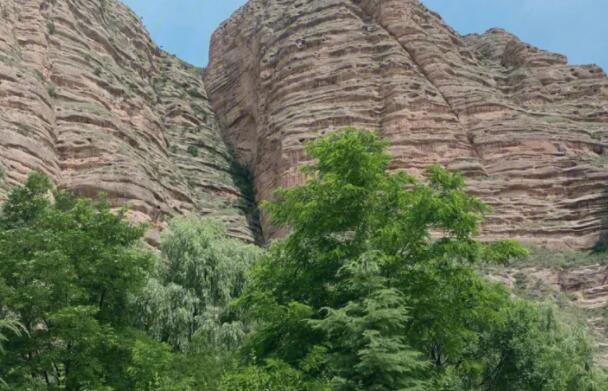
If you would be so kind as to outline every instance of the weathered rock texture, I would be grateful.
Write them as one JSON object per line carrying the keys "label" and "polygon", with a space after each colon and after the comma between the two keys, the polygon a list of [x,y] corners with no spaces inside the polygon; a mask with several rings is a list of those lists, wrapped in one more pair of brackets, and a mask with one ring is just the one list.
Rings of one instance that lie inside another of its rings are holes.
{"label": "weathered rock texture", "polygon": [[[239,173],[221,136],[215,116],[209,106],[200,71],[163,52],[152,43],[141,22],[132,12],[116,0],[0,0],[0,167],[9,186],[22,183],[30,170],[37,169],[49,174],[59,186],[90,197],[104,192],[115,206],[129,205],[133,219],[148,222],[161,229],[168,216],[189,212],[216,216],[227,222],[233,235],[253,241],[256,228],[248,214],[253,208],[239,187]],[[6,186],[0,192],[0,198],[6,195]]]}
{"label": "weathered rock texture", "polygon": [[[482,231],[485,238],[511,238],[557,246],[585,247],[595,243],[608,225],[608,150],[608,78],[598,66],[570,66],[564,57],[529,46],[503,30],[491,30],[481,35],[460,36],[416,0],[251,0],[213,35],[211,61],[202,81],[202,72],[163,52],[152,43],[138,18],[117,0],[0,0],[0,171],[5,172],[7,186],[22,183],[30,169],[39,169],[50,175],[59,186],[87,195],[106,193],[115,206],[130,205],[132,217],[161,228],[170,215],[189,212],[217,216],[228,222],[232,234],[252,241],[258,228],[244,172],[232,157],[255,172],[256,200],[268,199],[276,187],[300,184],[303,179],[297,168],[306,162],[302,143],[329,131],[352,125],[377,131],[392,142],[393,168],[419,173],[434,162],[464,172],[471,190],[494,208]],[[0,189],[0,199],[6,195],[6,186]]]}
{"label": "weathered rock texture", "polygon": [[608,157],[605,148],[608,137],[608,78],[598,66],[570,66],[564,56],[540,50],[524,43],[503,30],[491,30],[481,35],[460,36],[417,0],[251,0],[218,29],[212,39],[210,64],[205,73],[205,81],[213,108],[239,161],[254,170],[258,200],[269,198],[274,188],[303,182],[297,167],[306,162],[302,143],[345,125],[375,130],[393,143],[394,168],[420,173],[429,164],[441,164],[465,173],[470,189],[494,208],[482,231],[485,238],[511,238],[557,246],[585,247],[593,244],[604,230],[608,211]]}

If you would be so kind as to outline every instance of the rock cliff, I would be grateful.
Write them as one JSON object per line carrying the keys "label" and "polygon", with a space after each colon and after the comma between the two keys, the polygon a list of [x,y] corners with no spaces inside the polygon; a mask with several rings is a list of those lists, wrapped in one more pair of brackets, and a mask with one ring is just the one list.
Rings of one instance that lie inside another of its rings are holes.
{"label": "rock cliff", "polygon": [[[231,233],[246,240],[253,240],[257,229],[250,212],[254,209],[243,188],[242,174],[223,141],[216,118],[209,105],[200,70],[182,62],[159,49],[150,39],[138,17],[116,0],[0,0],[0,168],[4,174],[6,186],[0,190],[0,198],[6,195],[6,188],[22,182],[30,170],[38,169],[49,175],[61,187],[89,196],[105,193],[114,206],[129,205],[131,217],[161,229],[168,216],[188,212],[216,216],[227,222]],[[149,239],[156,241],[157,228]]]}
{"label": "rock cliff", "polygon": [[254,171],[258,200],[267,199],[277,186],[290,186],[303,182],[298,167],[307,161],[302,149],[304,142],[341,127],[350,126],[373,129],[392,142],[393,168],[419,173],[429,164],[440,164],[465,173],[470,189],[494,208],[482,231],[485,238],[510,238],[554,246],[586,247],[593,244],[605,229],[608,212],[607,182],[608,176],[608,78],[598,66],[570,66],[564,56],[532,47],[505,31],[496,29],[480,35],[461,36],[416,0],[251,0],[217,30],[212,38],[210,63],[203,77],[220,124],[239,161]]}
{"label": "rock cliff", "polygon": [[[203,72],[162,51],[152,42],[139,19],[117,0],[0,0],[0,170],[6,176],[0,195],[5,198],[8,187],[21,183],[32,168],[49,174],[59,186],[87,196],[105,193],[115,206],[129,205],[132,217],[161,229],[169,216],[189,212],[216,216],[227,222],[233,235],[253,241],[259,232],[254,202],[269,198],[276,186],[292,186],[304,180],[297,168],[307,161],[302,144],[326,132],[348,126],[373,129],[392,142],[393,168],[419,174],[429,164],[440,164],[465,173],[470,189],[493,207],[482,233],[485,238],[510,238],[552,246],[588,247],[606,232],[608,213],[608,78],[598,66],[571,66],[563,56],[532,47],[506,31],[495,29],[479,35],[460,36],[417,0],[251,0],[218,29],[212,39],[209,67]],[[248,169],[255,175],[255,195],[248,181]],[[265,225],[267,238],[273,231]]]}

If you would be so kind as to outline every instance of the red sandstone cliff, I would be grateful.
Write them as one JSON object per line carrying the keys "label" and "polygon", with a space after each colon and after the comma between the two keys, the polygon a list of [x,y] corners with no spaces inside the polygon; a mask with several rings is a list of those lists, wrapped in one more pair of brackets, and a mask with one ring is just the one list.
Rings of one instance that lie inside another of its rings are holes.
{"label": "red sandstone cliff", "polygon": [[305,160],[302,143],[334,129],[350,126],[372,129],[393,142],[394,168],[418,172],[430,164],[441,164],[466,174],[471,190],[494,208],[482,232],[486,238],[511,238],[557,246],[585,247],[594,243],[605,228],[604,220],[608,217],[607,181],[608,177],[608,78],[598,66],[570,66],[564,56],[536,49],[503,30],[491,30],[481,35],[460,36],[417,0],[251,0],[217,30],[212,39],[210,64],[204,75],[211,102],[228,141],[233,145],[238,159],[255,171],[258,200],[268,198],[276,186],[291,186],[303,180],[297,169]]}
{"label": "red sandstone cliff", "polygon": [[[90,197],[104,192],[115,206],[129,204],[132,218],[161,227],[168,216],[190,212],[218,217],[227,222],[233,235],[252,241],[255,230],[247,220],[250,206],[233,179],[233,160],[223,141],[214,113],[209,106],[200,71],[163,52],[151,41],[140,20],[122,4],[114,0],[0,0],[0,167],[5,173],[7,186],[22,183],[30,169],[38,169],[50,175],[59,186]],[[0,198],[6,195],[6,186],[0,192]]]}
{"label": "red sandstone cliff", "polygon": [[115,206],[130,204],[132,217],[161,227],[170,215],[190,212],[216,216],[227,221],[233,234],[251,241],[257,230],[252,205],[238,178],[233,156],[254,171],[257,200],[268,198],[276,186],[290,186],[303,181],[297,169],[305,160],[303,142],[347,125],[377,131],[393,143],[394,168],[418,172],[434,162],[465,173],[471,190],[494,207],[482,234],[487,238],[512,238],[558,246],[584,247],[593,244],[606,229],[608,161],[608,77],[596,66],[570,66],[563,56],[531,47],[502,29],[461,37],[417,0],[252,0],[222,25],[214,35],[211,48],[211,62],[202,79],[200,71],[167,54],[151,42],[139,18],[115,0],[0,0],[0,169],[7,174],[0,198],[6,195],[7,187],[21,183],[31,169],[43,169],[62,187],[87,195],[106,193]]}

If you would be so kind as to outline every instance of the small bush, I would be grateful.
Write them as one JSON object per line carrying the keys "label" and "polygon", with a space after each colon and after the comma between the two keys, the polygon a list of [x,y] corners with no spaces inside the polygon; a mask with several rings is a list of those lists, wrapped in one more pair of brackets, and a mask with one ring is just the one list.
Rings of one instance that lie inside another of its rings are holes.
{"label": "small bush", "polygon": [[234,160],[231,164],[231,168],[232,176],[236,185],[241,191],[247,200],[254,200],[255,198],[254,176],[251,170],[245,165],[241,165],[238,161]]}
{"label": "small bush", "polygon": [[34,73],[37,79],[41,80],[39,81],[44,81],[45,79],[43,74],[38,70],[34,70]]}
{"label": "small bush", "polygon": [[50,35],[51,35],[55,34],[56,30],[56,27],[53,21],[49,21],[47,24],[47,28]]}
{"label": "small bush", "polygon": [[196,157],[199,155],[199,151],[197,147],[192,145],[187,148],[187,151],[191,156]]}
{"label": "small bush", "polygon": [[598,251],[598,247],[594,248],[594,251],[576,250],[562,249],[564,250],[552,249],[540,246],[529,246],[529,256],[514,260],[510,262],[510,266],[521,267],[544,267],[554,269],[558,269],[579,266],[583,266],[597,264],[605,264],[607,261],[605,255],[600,251]]}
{"label": "small bush", "polygon": [[57,89],[55,85],[49,85],[47,88],[48,95],[52,98],[56,98],[57,96]]}
{"label": "small bush", "polygon": [[187,92],[191,97],[198,98],[204,98],[200,91],[195,88],[190,88]]}

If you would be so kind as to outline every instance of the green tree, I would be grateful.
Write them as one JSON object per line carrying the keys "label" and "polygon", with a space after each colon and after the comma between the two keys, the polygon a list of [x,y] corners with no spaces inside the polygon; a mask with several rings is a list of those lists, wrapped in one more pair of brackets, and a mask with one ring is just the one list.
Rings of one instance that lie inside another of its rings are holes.
{"label": "green tree", "polygon": [[129,379],[129,390],[144,391],[191,391],[205,389],[197,386],[197,375],[195,371],[204,370],[195,359],[181,354],[175,354],[169,345],[151,340],[149,336],[139,333],[133,333],[134,342],[131,357],[124,375]]}
{"label": "green tree", "polygon": [[511,305],[501,309],[499,320],[482,340],[481,348],[490,354],[485,354],[486,372],[484,378],[484,389],[501,391],[538,390],[549,391],[604,390],[607,384],[598,370],[594,368],[594,343],[580,326],[564,321],[554,308],[546,305],[538,307],[518,299]]}
{"label": "green tree", "polygon": [[[12,315],[4,315],[0,320],[0,360],[4,353],[4,348],[3,344],[9,340],[9,335],[20,336],[24,332],[24,328],[22,324]],[[0,385],[6,386],[6,384],[2,378],[0,378]]]}
{"label": "green tree", "polygon": [[13,317],[5,317],[0,319],[0,356],[4,351],[3,343],[9,340],[7,334],[11,334],[17,336],[21,335],[23,330],[23,326],[18,322],[18,320]]}
{"label": "green tree", "polygon": [[169,344],[179,351],[187,352],[206,351],[211,347],[222,349],[238,346],[246,330],[239,317],[231,311],[230,302],[241,294],[244,286],[247,272],[262,252],[259,248],[228,237],[223,225],[217,221],[190,216],[174,218],[161,238],[162,258],[157,266],[154,278],[150,279],[140,299],[142,322],[154,337]]}
{"label": "green tree", "polygon": [[423,181],[401,173],[388,173],[390,158],[385,152],[386,144],[372,133],[350,129],[307,144],[307,151],[316,162],[305,168],[310,180],[303,186],[278,191],[276,200],[265,206],[275,224],[291,228],[289,236],[273,244],[268,252],[227,237],[221,224],[192,217],[176,218],[162,237],[161,256],[156,258],[139,246],[145,228],[126,223],[123,212],[113,213],[107,203],[78,199],[53,189],[49,178],[34,172],[25,185],[12,190],[0,216],[0,378],[6,379],[5,390],[173,391],[215,390],[224,391],[362,391],[417,390],[432,391],[598,391],[608,389],[605,376],[594,364],[594,345],[583,328],[564,318],[553,308],[513,298],[506,288],[484,281],[474,269],[479,262],[499,262],[526,253],[513,242],[482,243],[473,239],[487,207],[465,192],[463,177],[432,166]]}
{"label": "green tree", "polygon": [[[498,332],[516,305],[505,288],[482,281],[474,267],[480,262],[503,262],[512,257],[523,256],[526,252],[514,242],[483,243],[473,239],[488,208],[466,192],[463,177],[438,167],[428,168],[425,182],[402,173],[388,173],[390,157],[385,151],[387,144],[370,132],[349,129],[309,143],[305,149],[315,162],[303,169],[310,179],[303,186],[277,190],[275,200],[264,205],[273,223],[291,228],[288,237],[273,244],[268,256],[256,267],[252,284],[241,301],[262,324],[249,340],[248,345],[257,360],[278,359],[302,373],[307,379],[328,378],[335,390],[387,390],[396,389],[491,390],[492,377],[508,376],[508,370],[497,359],[505,349],[498,342],[507,338]],[[535,358],[547,361],[537,368],[551,368],[561,354],[572,354],[571,359],[587,363],[587,352],[569,350],[563,338],[553,340],[552,349],[562,353]],[[591,367],[583,365],[584,370],[562,375],[572,380],[577,376],[589,380],[594,376]],[[536,381],[528,378],[522,380],[522,390],[535,389]],[[554,333],[558,324],[541,330],[543,336]],[[536,343],[532,335],[522,335],[528,343]],[[532,314],[540,311],[536,306],[528,305]],[[519,352],[531,361],[532,353]],[[555,380],[558,370],[546,375]]]}
{"label": "green tree", "polygon": [[367,253],[345,265],[338,273],[338,277],[345,277],[338,284],[338,289],[357,299],[349,301],[344,307],[336,309],[326,308],[327,314],[323,319],[311,321],[313,328],[322,330],[328,339],[325,345],[329,347],[328,367],[334,375],[333,388],[339,390],[371,390],[384,391],[423,388],[425,382],[417,381],[426,366],[420,354],[411,348],[406,339],[406,325],[409,319],[405,298],[399,290],[390,287],[386,278],[380,274],[381,254]]}
{"label": "green tree", "polygon": [[125,221],[122,213],[113,214],[108,203],[76,199],[65,193],[53,191],[50,179],[34,171],[29,177],[25,186],[12,190],[0,216],[0,308],[17,315],[27,332],[6,342],[5,353],[0,364],[0,374],[13,389],[90,389],[111,384],[119,386],[124,383],[123,366],[130,358],[133,341],[127,337],[130,320],[130,298],[143,287],[152,256],[138,247],[145,227],[131,225]]}
{"label": "green tree", "polygon": [[223,376],[218,391],[325,391],[329,390],[324,385],[317,382],[306,382],[303,378],[302,373],[294,369],[280,360],[268,360],[264,366],[249,366]]}
{"label": "green tree", "polygon": [[186,354],[189,359],[203,369],[195,385],[205,389],[213,388],[224,372],[233,366],[238,349],[249,328],[231,302],[239,297],[244,287],[249,269],[262,253],[260,248],[229,237],[223,225],[215,220],[187,216],[174,218],[161,238],[161,255],[154,273],[138,300],[139,321],[152,337],[171,346],[173,351]]}

